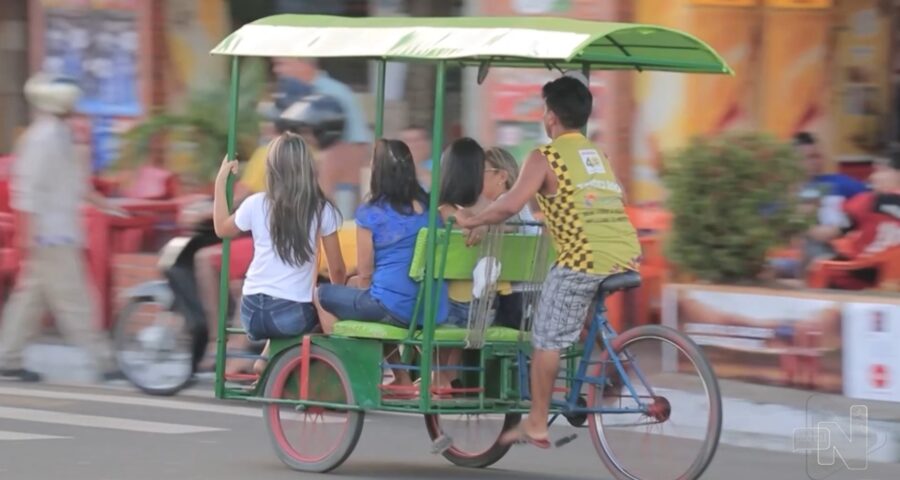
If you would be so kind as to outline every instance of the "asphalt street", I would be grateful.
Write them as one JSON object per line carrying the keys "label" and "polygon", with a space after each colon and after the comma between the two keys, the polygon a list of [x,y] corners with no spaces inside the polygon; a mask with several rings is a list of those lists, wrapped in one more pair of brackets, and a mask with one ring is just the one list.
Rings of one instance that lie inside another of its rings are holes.
{"label": "asphalt street", "polygon": [[[430,453],[430,443],[421,417],[380,414],[368,415],[360,442],[351,457],[342,467],[326,475],[301,474],[288,469],[274,455],[257,406],[211,399],[207,384],[172,398],[147,397],[124,386],[96,387],[22,384],[13,382],[0,382],[0,480],[127,480],[191,479],[242,480],[250,478],[281,479],[416,479],[423,478],[446,479],[536,479],[559,480],[612,478],[597,456],[585,430],[579,430],[580,438],[565,447],[546,451],[518,445],[495,466],[484,470],[472,470],[451,466],[445,459]],[[791,407],[745,402],[749,407],[726,401],[726,426],[723,442],[705,478],[736,480],[800,480],[817,477],[822,471],[809,471],[804,453],[792,453],[783,436],[743,431],[744,417],[754,415],[753,406],[769,408],[749,423],[758,424],[776,417]],[[900,466],[893,451],[900,443],[895,434],[889,432],[877,461],[869,460],[862,471],[833,471],[830,480],[900,479]],[[564,435],[574,430],[567,426],[554,430],[554,435]]]}

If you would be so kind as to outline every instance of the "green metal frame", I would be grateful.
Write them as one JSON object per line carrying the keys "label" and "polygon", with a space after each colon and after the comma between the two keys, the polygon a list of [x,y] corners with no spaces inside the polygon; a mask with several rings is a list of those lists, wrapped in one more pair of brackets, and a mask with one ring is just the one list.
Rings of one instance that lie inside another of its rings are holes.
{"label": "green metal frame", "polygon": [[[434,117],[432,128],[432,158],[436,161],[431,178],[425,265],[419,303],[423,297],[425,319],[421,335],[413,335],[413,325],[406,339],[401,341],[381,341],[318,335],[310,337],[311,343],[334,353],[343,360],[354,391],[355,406],[324,402],[261,398],[269,372],[268,368],[254,387],[228,388],[224,376],[227,334],[244,334],[243,329],[227,328],[228,270],[230,258],[230,240],[223,241],[215,391],[217,398],[238,398],[250,401],[361,410],[380,410],[417,413],[430,413],[442,411],[516,413],[528,411],[518,397],[517,352],[530,349],[528,342],[487,343],[481,350],[467,351],[467,362],[481,368],[475,373],[467,372],[463,375],[483,389],[477,396],[433,404],[430,393],[433,354],[436,348],[459,348],[464,345],[458,341],[435,340],[435,320],[438,298],[450,247],[450,235],[438,235],[438,205],[440,182],[439,160],[443,143],[446,76],[448,65],[476,66],[485,63],[503,67],[560,68],[579,68],[589,82],[592,65],[604,69],[638,69],[732,74],[731,70],[716,52],[700,41],[684,33],[656,26],[612,24],[554,19],[467,18],[463,19],[371,19],[369,24],[387,31],[396,29],[415,34],[418,27],[447,29],[452,34],[466,28],[495,29],[495,36],[511,29],[552,31],[556,34],[576,33],[587,39],[570,48],[562,46],[557,59],[475,55],[460,57],[440,45],[394,45],[380,55],[369,57],[377,62],[377,77],[375,137],[382,138],[385,100],[385,77],[388,60],[432,62],[436,64]],[[408,360],[413,349],[419,350],[420,394],[418,399],[386,401],[380,392],[382,348],[384,344],[406,346],[404,361]],[[357,20],[334,17],[298,16],[277,16],[257,21],[249,26],[266,27],[265,35],[273,35],[273,27],[308,29],[321,25],[325,33],[330,28],[339,28],[341,32],[370,35],[372,29]],[[212,53],[232,55],[227,157],[234,160],[236,152],[237,107],[240,87],[239,57],[254,53],[242,52],[242,29],[224,40]],[[273,340],[270,344],[270,367],[285,353],[302,342],[301,338]],[[622,38],[640,39],[643,34],[678,43],[674,45],[627,45],[629,51],[611,37],[613,33]],[[705,54],[703,63],[698,63],[697,56],[671,60],[659,54],[669,48],[674,52],[689,50]],[[563,353],[568,379],[582,351],[576,347]],[[227,185],[228,209],[232,209],[233,176],[229,176]],[[440,242],[444,245],[441,265],[435,265]],[[646,57],[652,47],[657,58]],[[484,390],[486,385],[493,387],[489,394]],[[261,49],[278,49],[270,45]],[[312,56],[334,56],[322,53]]]}

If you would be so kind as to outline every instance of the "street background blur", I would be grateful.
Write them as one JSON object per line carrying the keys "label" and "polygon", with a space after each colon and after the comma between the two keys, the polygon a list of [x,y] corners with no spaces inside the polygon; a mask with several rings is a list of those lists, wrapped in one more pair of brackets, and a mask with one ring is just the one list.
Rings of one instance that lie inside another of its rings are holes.
{"label": "street background blur", "polygon": [[[824,172],[841,173],[864,184],[900,143],[900,0],[2,0],[0,10],[0,305],[9,296],[19,268],[12,221],[4,232],[3,214],[9,215],[8,172],[16,140],[32,118],[21,87],[32,73],[43,70],[74,77],[85,92],[72,123],[79,152],[92,167],[94,186],[143,220],[117,220],[86,214],[89,269],[100,307],[99,328],[112,329],[130,288],[161,277],[158,250],[183,227],[178,222],[188,200],[211,194],[212,176],[224,152],[224,106],[228,85],[226,59],[207,54],[227,33],[258,18],[281,13],[309,13],[352,16],[558,16],[589,20],[651,23],[684,30],[713,46],[734,70],[734,76],[628,72],[593,72],[589,81],[595,104],[587,135],[608,155],[627,194],[630,216],[642,235],[644,287],[611,301],[612,320],[619,327],[658,322],[684,330],[704,347],[720,377],[737,381],[728,388],[735,409],[750,418],[774,414],[767,423],[725,419],[730,444],[790,451],[790,434],[783,425],[804,426],[804,397],[829,394],[840,413],[857,401],[870,406],[886,445],[877,461],[895,464],[900,457],[900,371],[900,234],[879,256],[837,259],[859,264],[812,263],[785,275],[774,266],[803,264],[804,249],[791,240],[797,229],[749,248],[740,243],[770,225],[767,219],[740,218],[720,231],[701,232],[708,238],[732,238],[741,251],[760,250],[760,260],[743,273],[709,277],[677,247],[679,221],[695,214],[720,223],[729,221],[729,211],[706,214],[714,195],[684,200],[667,177],[685,162],[684,150],[694,138],[724,139],[741,132],[768,134],[772,143],[787,145],[800,131],[813,134]],[[463,135],[510,150],[519,161],[544,140],[540,86],[560,74],[550,70],[492,69],[483,85],[477,85],[475,70],[449,69],[445,143]],[[431,65],[387,64],[384,136],[396,137],[431,130],[435,71]],[[364,60],[326,59],[318,63],[318,71],[351,88],[369,135],[374,129],[376,64]],[[352,139],[333,155],[343,165],[333,193],[348,220],[365,193],[371,140]],[[61,345],[49,318],[43,339],[29,349],[26,363],[53,381],[81,381],[84,355]],[[263,61],[244,88],[260,93],[248,106],[279,92],[280,72]],[[728,160],[715,145],[693,151],[728,169]],[[841,276],[853,268],[877,272],[859,284]],[[163,135],[161,125],[175,120],[185,128]],[[733,188],[712,174],[702,179],[723,189]],[[773,470],[772,478],[804,478],[799,465],[794,477]],[[414,153],[428,150],[405,136]],[[260,132],[246,131],[251,148]],[[769,410],[755,408],[766,402],[782,405]],[[805,152],[785,160],[800,165]]]}

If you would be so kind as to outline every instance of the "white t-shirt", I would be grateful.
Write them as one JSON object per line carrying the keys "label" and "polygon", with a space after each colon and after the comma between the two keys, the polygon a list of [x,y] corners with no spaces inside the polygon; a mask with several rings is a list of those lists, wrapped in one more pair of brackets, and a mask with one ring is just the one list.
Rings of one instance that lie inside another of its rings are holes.
{"label": "white t-shirt", "polygon": [[[252,232],[254,247],[254,254],[243,285],[243,295],[261,294],[302,303],[312,302],[317,260],[315,256],[307,263],[299,267],[292,266],[284,262],[278,257],[271,240],[268,215],[269,208],[265,193],[258,193],[250,196],[242,202],[235,214],[235,223],[239,230]],[[313,225],[310,231],[317,233],[309,238],[313,252],[317,252],[319,238],[334,234],[339,228],[339,216],[333,207],[327,205],[321,216],[321,226]]]}

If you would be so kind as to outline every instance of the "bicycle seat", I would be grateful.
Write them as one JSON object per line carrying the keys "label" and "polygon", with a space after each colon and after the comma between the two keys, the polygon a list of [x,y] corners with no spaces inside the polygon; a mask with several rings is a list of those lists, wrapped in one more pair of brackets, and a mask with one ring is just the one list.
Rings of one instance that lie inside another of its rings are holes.
{"label": "bicycle seat", "polygon": [[613,274],[605,278],[600,285],[600,292],[605,293],[611,293],[621,290],[625,290],[638,287],[641,285],[641,278],[639,273],[634,271],[625,272]]}

